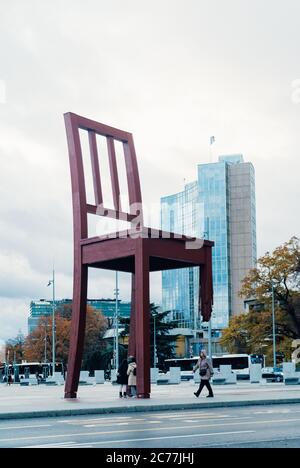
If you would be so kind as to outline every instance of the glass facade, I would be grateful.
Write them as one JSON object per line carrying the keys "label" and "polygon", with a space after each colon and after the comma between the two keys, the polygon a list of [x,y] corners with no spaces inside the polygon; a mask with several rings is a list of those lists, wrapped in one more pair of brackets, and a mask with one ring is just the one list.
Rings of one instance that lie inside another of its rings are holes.
{"label": "glass facade", "polygon": [[230,249],[229,226],[229,201],[227,164],[224,160],[218,163],[202,165],[198,166],[198,177],[199,197],[204,206],[204,218],[200,221],[204,229],[205,237],[216,242],[213,251],[213,274],[214,296],[214,310],[212,324],[212,328],[219,329],[225,328],[228,324],[231,311],[231,304],[230,297],[231,293],[230,270]]}
{"label": "glass facade", "polygon": [[[218,163],[203,164],[198,166],[198,180],[186,186],[184,191],[161,199],[161,223],[162,229],[203,238],[207,238],[215,242],[213,255],[214,310],[212,320],[212,328],[216,330],[226,328],[232,313],[232,291],[231,258],[232,240],[230,230],[232,213],[230,204],[232,199],[229,189],[229,168],[243,163],[243,155],[221,156]],[[173,310],[173,318],[183,322],[192,329],[196,328],[194,321],[198,311],[199,295],[199,269],[193,268],[162,272],[162,302],[163,310]],[[252,243],[251,264],[256,261],[256,233],[255,210],[255,192],[254,169],[252,165],[253,171],[251,178],[251,192],[248,197],[251,202],[251,215]]]}
{"label": "glass facade", "polygon": [[[194,286],[195,284],[199,284],[199,272],[198,268],[190,268],[188,269],[183,269],[166,271],[162,272],[163,290],[162,306],[164,310],[171,310],[173,320],[177,321],[179,327],[193,328],[194,324],[194,317],[198,309],[198,292]],[[179,193],[162,199],[161,208],[161,225],[163,230],[188,235],[199,237],[201,226],[198,220],[202,218],[201,212],[203,208],[199,202],[198,182],[187,184],[184,191]],[[185,293],[181,293],[184,289]]]}
{"label": "glass facade", "polygon": [[[39,301],[32,301],[30,305],[30,316],[28,320],[28,332],[30,333],[36,328],[41,317],[48,316],[52,316],[52,301],[41,300]],[[99,311],[106,317],[111,318],[115,316],[116,303],[114,299],[88,299],[87,304],[95,309]],[[119,301],[119,316],[125,318],[129,318],[131,310],[131,303]],[[72,299],[65,299],[56,301],[56,308],[72,303]]]}

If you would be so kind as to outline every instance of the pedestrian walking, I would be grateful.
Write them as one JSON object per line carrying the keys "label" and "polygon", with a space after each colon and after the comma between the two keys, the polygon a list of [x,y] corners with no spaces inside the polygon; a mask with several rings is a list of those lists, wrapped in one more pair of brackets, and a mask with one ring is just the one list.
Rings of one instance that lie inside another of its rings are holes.
{"label": "pedestrian walking", "polygon": [[127,359],[124,359],[118,369],[117,382],[120,386],[119,397],[122,398],[127,398],[127,393],[128,377],[127,373],[128,367],[128,363]]}
{"label": "pedestrian walking", "polygon": [[10,387],[13,382],[13,378],[11,374],[9,374],[8,377],[7,383],[8,381],[8,387],[9,385]]}
{"label": "pedestrian walking", "polygon": [[212,388],[210,382],[210,380],[213,375],[213,369],[212,365],[211,360],[207,358],[207,354],[205,350],[201,350],[200,357],[193,371],[195,373],[199,368],[200,378],[201,380],[199,388],[196,393],[194,391],[194,395],[198,398],[202,391],[205,386],[208,389],[209,393],[208,398],[213,398],[214,396]]}
{"label": "pedestrian walking", "polygon": [[128,368],[127,372],[128,378],[128,385],[131,397],[135,398],[137,397],[136,384],[136,378],[137,368],[136,361],[135,357],[131,356],[128,359]]}

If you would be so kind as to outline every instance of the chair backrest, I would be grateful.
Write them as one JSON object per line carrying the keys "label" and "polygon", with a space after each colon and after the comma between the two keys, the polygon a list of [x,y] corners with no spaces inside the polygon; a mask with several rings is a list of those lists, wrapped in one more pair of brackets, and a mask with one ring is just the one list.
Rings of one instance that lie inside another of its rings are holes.
{"label": "chair backrest", "polygon": [[[141,226],[143,222],[142,200],[138,167],[132,134],[85,118],[72,113],[68,113],[64,115],[65,121],[69,153],[72,185],[73,207],[75,230],[75,238],[86,238],[88,235],[88,227],[87,217],[88,213],[120,220],[131,222],[138,218]],[[96,134],[106,138],[113,198],[114,209],[108,208],[104,206],[103,199],[101,172]],[[80,135],[80,130],[87,131],[88,135],[93,181],[95,204],[87,204],[86,187],[82,149]],[[129,202],[129,212],[123,211],[121,204],[119,178],[116,155],[115,145],[115,141],[122,142],[126,168]]]}

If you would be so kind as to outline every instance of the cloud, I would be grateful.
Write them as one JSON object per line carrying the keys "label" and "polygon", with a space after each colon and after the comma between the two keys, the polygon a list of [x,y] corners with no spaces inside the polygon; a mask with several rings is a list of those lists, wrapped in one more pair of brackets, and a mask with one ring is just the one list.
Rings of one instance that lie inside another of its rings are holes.
{"label": "cloud", "polygon": [[[196,180],[196,166],[209,160],[209,136],[216,135],[215,154],[243,153],[247,161],[252,161],[256,169],[259,254],[272,249],[300,231],[298,211],[299,189],[297,178],[300,171],[299,146],[300,105],[296,102],[294,85],[300,76],[298,57],[300,4],[297,0],[284,3],[278,0],[235,0],[219,1],[189,0],[189,7],[181,0],[154,0],[150,2],[112,0],[108,2],[101,0],[54,0],[50,2],[16,0],[5,5],[0,18],[1,63],[0,82],[5,84],[5,100],[0,100],[0,293],[6,307],[0,334],[0,339],[26,322],[30,299],[46,296],[45,286],[55,262],[59,298],[72,295],[72,212],[70,182],[63,113],[70,110],[134,133],[145,205],[159,204],[160,197],[182,190],[184,180]],[[114,289],[114,274],[91,272],[90,296],[111,297]],[[152,300],[160,301],[160,278],[154,274],[152,282]],[[126,274],[121,281],[121,293],[127,300],[130,296],[130,282]],[[158,223],[159,211],[154,222]]]}

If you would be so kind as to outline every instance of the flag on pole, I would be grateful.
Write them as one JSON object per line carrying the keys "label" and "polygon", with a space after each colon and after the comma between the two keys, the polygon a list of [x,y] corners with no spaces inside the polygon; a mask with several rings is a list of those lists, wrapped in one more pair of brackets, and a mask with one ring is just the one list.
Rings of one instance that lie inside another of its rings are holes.
{"label": "flag on pole", "polygon": [[215,142],[216,141],[215,136],[211,136],[210,139],[210,145],[213,145]]}

